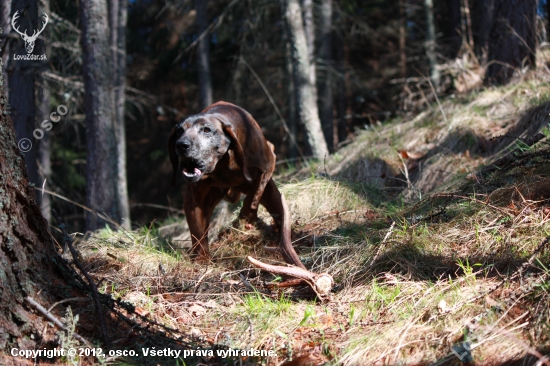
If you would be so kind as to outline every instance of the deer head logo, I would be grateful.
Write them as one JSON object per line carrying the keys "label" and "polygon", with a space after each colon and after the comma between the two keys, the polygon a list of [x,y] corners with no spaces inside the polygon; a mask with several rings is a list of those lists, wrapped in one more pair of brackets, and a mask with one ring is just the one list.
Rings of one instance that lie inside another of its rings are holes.
{"label": "deer head logo", "polygon": [[21,35],[22,38],[25,43],[25,47],[28,54],[32,53],[33,49],[34,49],[35,41],[45,28],[48,22],[48,16],[44,12],[44,20],[42,28],[40,31],[34,30],[32,36],[27,36],[27,30],[23,33],[16,27],[15,22],[19,16],[17,10],[12,18],[11,25],[16,32]]}

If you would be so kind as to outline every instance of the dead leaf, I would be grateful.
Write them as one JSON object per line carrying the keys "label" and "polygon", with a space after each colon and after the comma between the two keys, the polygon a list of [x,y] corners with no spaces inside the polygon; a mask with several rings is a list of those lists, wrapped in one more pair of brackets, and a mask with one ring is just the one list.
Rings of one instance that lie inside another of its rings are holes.
{"label": "dead leaf", "polygon": [[333,322],[333,318],[332,314],[328,313],[327,314],[323,314],[319,316],[319,319],[322,324],[327,327],[332,326]]}
{"label": "dead leaf", "polygon": [[194,304],[188,308],[188,312],[195,315],[199,317],[205,314],[206,313],[206,309],[203,307],[197,304]]}
{"label": "dead leaf", "polygon": [[149,311],[146,310],[140,307],[135,307],[135,313],[136,313],[141,316],[142,316],[146,317],[145,316],[149,315]]}

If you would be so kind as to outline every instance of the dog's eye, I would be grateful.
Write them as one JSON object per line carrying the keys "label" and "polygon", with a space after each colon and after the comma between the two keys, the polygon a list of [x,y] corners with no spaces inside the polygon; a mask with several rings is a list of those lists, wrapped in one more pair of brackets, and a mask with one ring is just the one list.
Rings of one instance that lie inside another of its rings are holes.
{"label": "dog's eye", "polygon": [[211,128],[207,126],[206,125],[203,129],[204,134],[205,133],[209,133],[211,132]]}
{"label": "dog's eye", "polygon": [[184,131],[183,127],[179,126],[181,127],[178,127],[176,131],[177,135],[180,135],[184,133]]}

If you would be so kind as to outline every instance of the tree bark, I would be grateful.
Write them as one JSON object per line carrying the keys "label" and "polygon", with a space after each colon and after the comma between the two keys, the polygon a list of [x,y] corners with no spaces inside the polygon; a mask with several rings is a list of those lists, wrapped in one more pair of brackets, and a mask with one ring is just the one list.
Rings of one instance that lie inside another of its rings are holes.
{"label": "tree bark", "polygon": [[[116,222],[120,222],[121,213],[117,197],[118,173],[117,169],[118,165],[117,130],[115,126],[115,115],[112,88],[113,72],[109,40],[108,14],[106,0],[82,0],[80,12],[81,20],[81,37],[83,62],[84,98],[87,131],[86,140],[86,178],[87,184],[86,205],[99,212],[104,213]],[[86,212],[86,230],[95,230],[104,226],[105,222],[92,213]]]}
{"label": "tree bark", "polygon": [[321,10],[320,29],[321,39],[319,53],[321,63],[324,67],[320,70],[319,91],[318,104],[320,113],[320,117],[324,135],[329,151],[334,152],[334,140],[333,107],[332,78],[333,69],[332,56],[332,0],[322,0],[321,5]]}
{"label": "tree bark", "polygon": [[448,0],[449,14],[449,22],[450,54],[451,58],[455,58],[459,51],[462,43],[461,30],[461,25],[462,21],[461,16],[461,0]]}
{"label": "tree bark", "polygon": [[435,25],[434,21],[433,12],[433,0],[424,0],[424,4],[426,16],[426,54],[428,59],[430,71],[430,78],[433,84],[437,87],[440,83],[440,72],[438,67],[436,53],[435,54],[436,42]]}
{"label": "tree bark", "polygon": [[346,140],[348,135],[348,129],[346,115],[347,106],[346,77],[345,61],[344,40],[339,30],[341,27],[341,15],[338,8],[338,10],[335,14],[336,31],[334,33],[334,53],[336,73],[337,77],[336,84],[336,112],[338,127],[338,142],[339,144]]}
{"label": "tree bark", "polygon": [[[39,185],[37,158],[38,154],[38,146],[39,141],[32,136],[35,129],[36,116],[35,103],[35,93],[36,71],[37,65],[36,61],[22,60],[16,60],[12,57],[9,61],[8,69],[9,79],[9,102],[12,118],[16,133],[17,141],[24,139],[28,139],[31,145],[30,149],[23,149],[29,180],[32,184]],[[12,13],[19,11],[19,19],[16,20],[22,33],[26,29],[28,34],[32,34],[33,30],[37,29],[38,9],[37,0],[12,0]],[[26,55],[25,43],[18,34],[11,46],[11,53],[19,55]],[[36,48],[32,53],[36,55]],[[37,43],[42,41],[37,39]]]}
{"label": "tree bark", "polygon": [[295,84],[300,118],[305,127],[309,146],[311,147],[315,159],[323,159],[328,152],[327,145],[323,135],[317,105],[315,89],[315,85],[312,85],[310,76],[311,72],[309,63],[308,50],[302,19],[300,6],[297,0],[282,0],[283,7],[291,45]]}
{"label": "tree bark", "polygon": [[[197,52],[198,70],[199,98],[199,109],[201,110],[213,103],[210,61],[210,39],[209,34],[206,34],[198,44]],[[196,17],[196,21],[198,36],[201,36],[206,30],[208,26],[208,19],[207,10],[208,0],[195,0]]]}
{"label": "tree bark", "polygon": [[291,45],[287,38],[285,52],[285,56],[287,76],[287,93],[289,97],[288,100],[288,121],[290,133],[292,135],[288,140],[289,158],[294,159],[298,157],[298,151],[295,145],[294,141],[297,141],[298,134],[296,97],[296,90],[294,80],[294,69],[292,59],[292,54]]}
{"label": "tree bark", "polygon": [[479,18],[478,43],[476,48],[476,52],[482,64],[484,64],[488,61],[489,47],[489,42],[491,30],[493,25],[495,0],[481,0],[479,6],[479,11],[480,15]]}
{"label": "tree bark", "polygon": [[405,8],[405,0],[399,0],[399,13],[400,17],[399,22],[399,48],[400,58],[399,65],[401,77],[404,78],[407,76],[406,55],[406,28],[407,18]]}
{"label": "tree bark", "polygon": [[8,63],[8,58],[10,51],[10,45],[8,36],[11,31],[10,17],[11,11],[11,1],[0,1],[0,29],[3,31],[0,35],[0,79],[3,85],[0,85],[0,89],[3,87],[6,92],[6,97],[8,97],[8,81],[6,71]]}
{"label": "tree bark", "polygon": [[113,86],[112,88],[114,96],[114,112],[115,116],[114,120],[117,152],[117,172],[118,176],[117,193],[117,202],[120,212],[121,225],[126,229],[130,229],[130,214],[127,183],[126,154],[125,110],[126,64],[126,35],[127,13],[127,0],[109,0],[109,14],[110,44],[114,69]]}
{"label": "tree bark", "polygon": [[302,12],[302,16],[304,29],[307,45],[309,68],[309,72],[310,82],[314,87],[315,98],[317,101],[317,91],[316,87],[317,85],[315,51],[315,29],[313,11],[313,0],[300,0]]}
{"label": "tree bark", "polygon": [[536,12],[537,0],[495,0],[493,24],[490,35],[489,54],[489,61],[496,61],[488,67],[486,78],[486,82],[490,84],[505,84],[510,81],[515,71],[526,66],[535,66],[535,53],[537,40],[536,35]]}
{"label": "tree bark", "polygon": [[[55,265],[58,256],[48,231],[48,227],[35,201],[34,190],[30,188],[22,155],[18,150],[12,122],[7,115],[0,113],[0,282],[0,346],[0,364],[5,365],[21,364],[21,360],[14,359],[9,356],[9,351],[14,348],[29,350],[43,347],[42,333],[48,328],[47,322],[30,310],[25,302],[26,296],[31,296],[37,301],[43,303],[57,302],[56,291],[66,286],[58,271],[60,267]],[[5,97],[3,90],[0,87],[0,98]]]}

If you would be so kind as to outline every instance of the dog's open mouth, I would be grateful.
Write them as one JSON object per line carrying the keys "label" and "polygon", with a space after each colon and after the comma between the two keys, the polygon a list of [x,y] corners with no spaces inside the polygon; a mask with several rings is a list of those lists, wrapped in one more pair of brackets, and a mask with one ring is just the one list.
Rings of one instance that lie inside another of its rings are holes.
{"label": "dog's open mouth", "polygon": [[203,174],[204,170],[203,164],[198,163],[193,161],[188,161],[184,162],[181,162],[182,172],[185,178],[195,179],[199,178]]}

